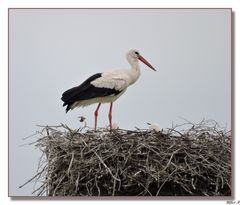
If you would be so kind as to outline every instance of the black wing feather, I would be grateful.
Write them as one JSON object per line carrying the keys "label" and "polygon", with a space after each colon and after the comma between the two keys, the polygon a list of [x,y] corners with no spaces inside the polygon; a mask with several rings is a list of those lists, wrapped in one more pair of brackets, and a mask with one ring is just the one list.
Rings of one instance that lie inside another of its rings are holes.
{"label": "black wing feather", "polygon": [[62,98],[61,98],[64,103],[63,106],[66,106],[67,104],[66,112],[67,112],[71,109],[71,105],[76,102],[78,101],[85,100],[93,98],[119,94],[122,91],[118,91],[114,89],[104,88],[98,88],[92,85],[91,82],[96,79],[102,76],[102,73],[98,73],[90,77],[86,80],[80,85],[76,87],[74,87],[66,91],[62,94]]}

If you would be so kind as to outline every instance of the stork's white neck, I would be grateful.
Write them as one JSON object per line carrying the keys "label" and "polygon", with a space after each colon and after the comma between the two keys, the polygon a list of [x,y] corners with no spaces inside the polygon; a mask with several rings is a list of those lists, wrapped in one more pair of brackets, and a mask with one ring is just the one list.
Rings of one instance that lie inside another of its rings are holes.
{"label": "stork's white neck", "polygon": [[134,58],[130,57],[132,56],[127,55],[127,59],[130,65],[131,65],[131,69],[129,70],[129,74],[131,78],[131,83],[129,84],[132,84],[136,82],[140,75],[140,68],[138,59]]}

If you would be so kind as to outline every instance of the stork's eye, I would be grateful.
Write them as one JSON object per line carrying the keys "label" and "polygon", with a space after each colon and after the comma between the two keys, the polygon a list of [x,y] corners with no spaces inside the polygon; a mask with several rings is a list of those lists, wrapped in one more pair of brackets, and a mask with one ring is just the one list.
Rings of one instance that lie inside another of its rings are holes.
{"label": "stork's eye", "polygon": [[139,52],[136,51],[135,54],[138,55],[139,55]]}

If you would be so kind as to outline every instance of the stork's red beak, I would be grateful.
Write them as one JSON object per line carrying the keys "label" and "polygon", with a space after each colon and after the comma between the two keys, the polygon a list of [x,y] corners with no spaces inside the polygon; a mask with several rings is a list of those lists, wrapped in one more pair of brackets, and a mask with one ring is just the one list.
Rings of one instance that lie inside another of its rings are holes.
{"label": "stork's red beak", "polygon": [[145,58],[140,55],[138,55],[138,59],[141,61],[150,68],[155,71],[157,70],[145,59]]}

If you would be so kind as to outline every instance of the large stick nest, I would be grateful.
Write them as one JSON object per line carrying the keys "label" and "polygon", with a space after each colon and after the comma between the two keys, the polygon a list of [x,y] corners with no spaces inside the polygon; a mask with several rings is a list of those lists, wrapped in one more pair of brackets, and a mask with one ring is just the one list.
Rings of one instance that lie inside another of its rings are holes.
{"label": "large stick nest", "polygon": [[94,131],[90,129],[82,130],[72,130],[67,125],[51,126],[46,126],[39,132],[40,136],[35,145],[40,148],[43,154],[40,161],[38,170],[36,175],[25,184],[33,180],[43,183],[33,192],[37,195],[58,196],[231,196],[231,136],[229,132],[219,129],[217,124],[211,121],[203,121],[198,124],[187,124],[188,129],[179,129],[179,126],[159,132],[138,129],[134,131],[117,129],[110,132],[106,129],[101,129]]}

